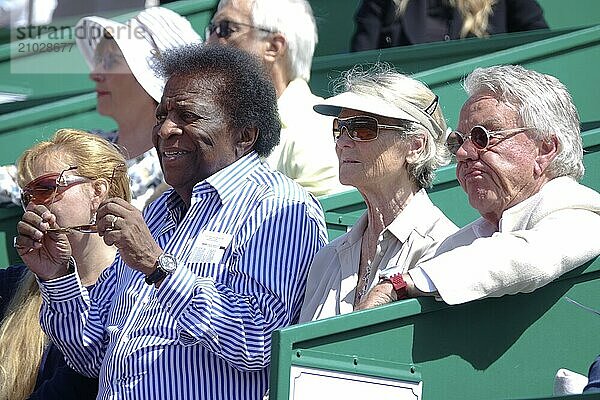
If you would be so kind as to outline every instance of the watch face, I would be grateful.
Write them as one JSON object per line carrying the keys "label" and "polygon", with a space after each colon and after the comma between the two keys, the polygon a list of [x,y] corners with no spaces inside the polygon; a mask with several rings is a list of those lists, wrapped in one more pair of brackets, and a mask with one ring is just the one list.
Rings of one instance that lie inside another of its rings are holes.
{"label": "watch face", "polygon": [[173,273],[176,270],[177,266],[176,260],[172,255],[165,253],[163,253],[158,259],[158,263],[160,268],[165,272],[169,274]]}

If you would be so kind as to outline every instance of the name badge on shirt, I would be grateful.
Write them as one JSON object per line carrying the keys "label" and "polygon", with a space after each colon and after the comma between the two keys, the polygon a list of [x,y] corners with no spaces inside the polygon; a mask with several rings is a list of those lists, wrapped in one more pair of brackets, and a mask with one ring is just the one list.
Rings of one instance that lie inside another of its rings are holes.
{"label": "name badge on shirt", "polygon": [[220,232],[206,231],[202,231],[194,244],[188,261],[200,263],[220,263],[226,249],[229,245],[233,237],[231,234]]}

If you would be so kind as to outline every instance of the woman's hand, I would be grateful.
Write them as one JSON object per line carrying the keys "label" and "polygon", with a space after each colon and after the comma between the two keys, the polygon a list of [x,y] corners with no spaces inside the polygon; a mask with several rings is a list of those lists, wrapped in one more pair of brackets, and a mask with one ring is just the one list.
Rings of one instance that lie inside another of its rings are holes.
{"label": "woman's hand", "polygon": [[120,198],[111,198],[101,204],[97,212],[97,223],[98,231],[107,245],[115,245],[119,250],[121,257],[128,266],[147,275],[155,271],[155,264],[158,257],[163,252],[152,236],[139,210],[126,201]]}
{"label": "woman's hand", "polygon": [[32,203],[27,208],[21,220],[17,225],[18,236],[15,237],[14,245],[19,255],[30,270],[42,280],[51,280],[66,275],[68,267],[68,263],[72,253],[70,244],[66,235],[61,233],[57,233],[45,232],[50,228],[58,228],[56,221],[56,217],[43,205],[35,205]]}

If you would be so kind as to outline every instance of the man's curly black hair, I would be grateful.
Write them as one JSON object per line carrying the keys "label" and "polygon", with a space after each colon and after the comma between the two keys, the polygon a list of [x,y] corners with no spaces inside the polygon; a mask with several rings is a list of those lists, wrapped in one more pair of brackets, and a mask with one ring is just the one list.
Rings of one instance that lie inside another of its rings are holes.
{"label": "man's curly black hair", "polygon": [[185,46],[169,50],[162,53],[157,65],[157,71],[167,78],[178,75],[183,76],[200,77],[208,79],[213,85],[212,89],[218,103],[222,108],[231,129],[241,130],[252,126],[258,129],[258,137],[254,147],[259,156],[267,157],[279,142],[281,125],[278,114],[276,92],[269,76],[263,66],[257,58],[242,50],[230,46],[191,44]]}

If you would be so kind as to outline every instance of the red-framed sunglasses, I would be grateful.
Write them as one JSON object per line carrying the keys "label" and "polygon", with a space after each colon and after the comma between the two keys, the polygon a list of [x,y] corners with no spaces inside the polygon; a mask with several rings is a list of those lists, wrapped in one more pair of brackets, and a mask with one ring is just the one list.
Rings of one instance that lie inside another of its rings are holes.
{"label": "red-framed sunglasses", "polygon": [[[72,166],[59,173],[61,174],[53,173],[44,175],[37,178],[26,185],[21,194],[21,200],[24,208],[32,201],[37,204],[51,204],[60,198],[58,197],[69,188],[81,183],[90,182],[90,178],[73,175],[65,175],[65,172],[77,169],[77,166]],[[71,233],[76,231],[82,233],[90,234],[99,232],[94,220],[93,223],[86,224],[68,227],[52,228],[46,230],[46,232],[63,233]],[[113,168],[108,187],[112,187],[116,172],[127,172],[126,164],[119,164]]]}
{"label": "red-framed sunglasses", "polygon": [[76,169],[76,166],[72,166],[59,173],[51,173],[43,175],[33,180],[26,185],[21,192],[21,202],[24,209],[32,202],[45,205],[50,204],[59,199],[62,194],[68,189],[78,184],[89,182],[89,178],[73,175],[65,175],[66,172]]}
{"label": "red-framed sunglasses", "polygon": [[376,140],[378,137],[380,129],[397,130],[405,130],[408,128],[402,126],[379,124],[376,118],[369,116],[353,116],[355,117],[343,118],[334,118],[332,131],[334,140],[336,143],[345,132],[353,141],[362,142],[366,142]]}

